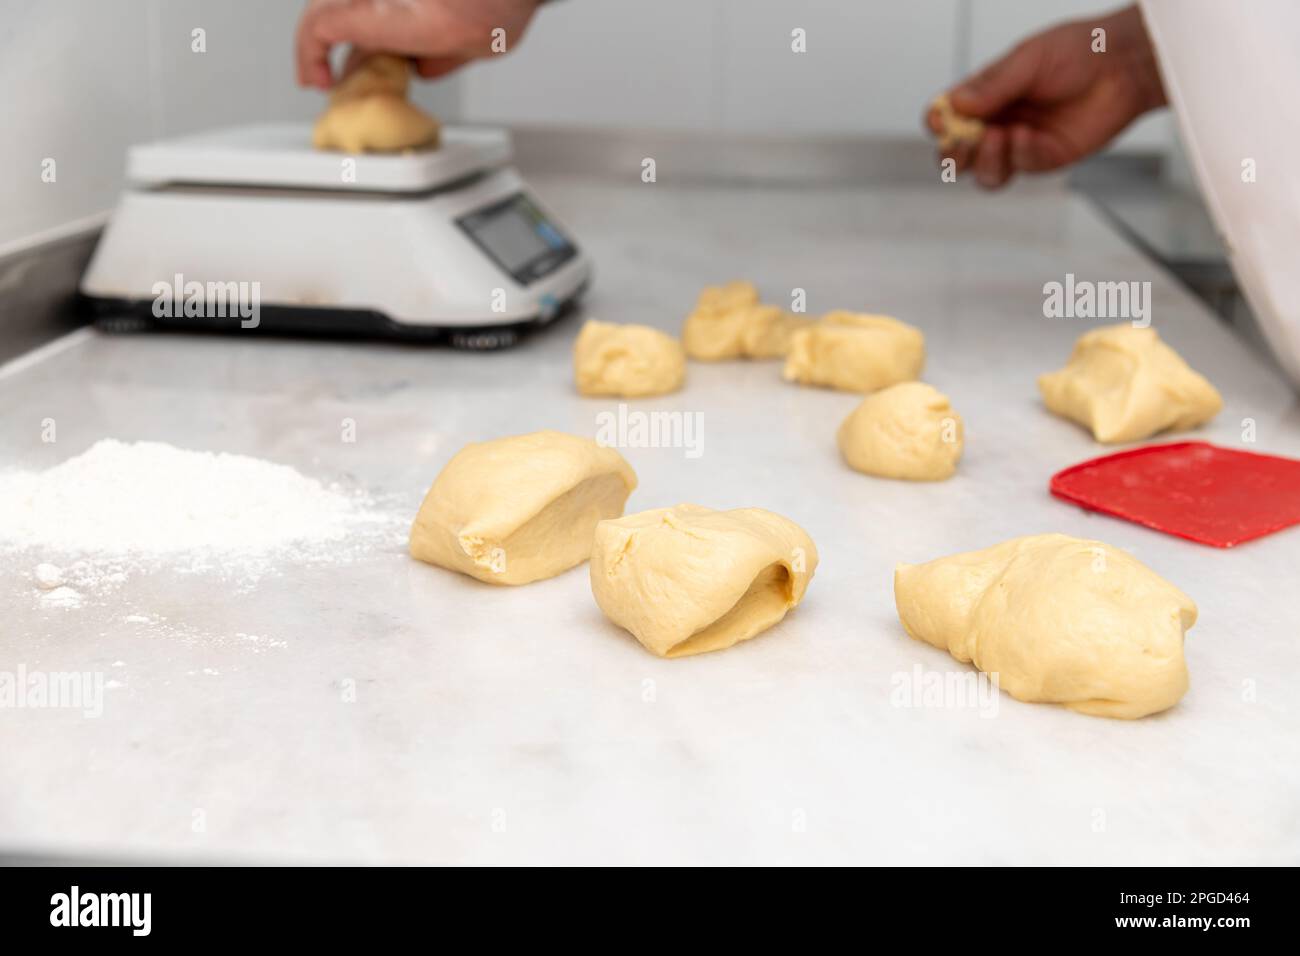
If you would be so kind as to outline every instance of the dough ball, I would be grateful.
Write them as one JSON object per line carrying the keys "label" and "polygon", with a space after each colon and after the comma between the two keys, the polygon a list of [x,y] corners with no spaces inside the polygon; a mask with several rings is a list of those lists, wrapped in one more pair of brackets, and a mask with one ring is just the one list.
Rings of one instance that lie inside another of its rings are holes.
{"label": "dough ball", "polygon": [[1173,349],[1161,342],[1155,330],[1124,323],[1090,330],[1077,341],[1067,365],[1061,370],[1040,376],[1038,384],[1047,408],[1090,429],[1097,441],[1108,443],[1139,441],[1166,430],[1184,430],[1211,420],[1223,408],[1220,394],[1205,378],[1190,368]]}
{"label": "dough ball", "polygon": [[744,318],[742,311],[708,313],[696,310],[687,318],[682,331],[682,341],[686,352],[692,359],[707,361],[741,358],[744,354],[742,340]]}
{"label": "dough ball", "polygon": [[898,565],[893,586],[900,620],[909,635],[948,651],[953,657],[998,677],[999,687],[1021,701],[1057,703],[1089,715],[1134,719],[1172,707],[1187,691],[1188,678],[1184,657],[1184,634],[1196,622],[1197,607],[1185,594],[1126,553],[1099,542],[1054,533],[1013,539],[987,549],[950,556],[919,565]]}
{"label": "dough ball", "polygon": [[984,131],[984,123],[979,119],[965,116],[956,112],[951,103],[947,93],[937,96],[930,105],[937,113],[941,129],[938,135],[940,148],[945,152],[951,152],[957,145],[965,143],[974,144],[980,140]]}
{"label": "dough ball", "polygon": [[339,150],[348,153],[393,152],[437,145],[440,133],[439,123],[405,100],[394,96],[382,95],[344,101],[330,107],[317,123],[312,137],[315,148]]}
{"label": "dough ball", "polygon": [[813,320],[770,305],[748,306],[742,313],[740,336],[740,351],[744,356],[755,359],[784,358],[789,352],[794,333],[799,329],[811,325]]}
{"label": "dough ball", "polygon": [[590,320],[584,324],[574,344],[575,382],[580,393],[587,395],[608,395],[635,397],[669,393],[681,387],[685,377],[685,353],[681,344],[673,337],[659,330],[644,325],[621,325]]}
{"label": "dough ball", "polygon": [[754,508],[720,511],[686,504],[604,521],[597,526],[590,570],[593,594],[600,608],[613,622],[630,631],[643,646],[661,657],[678,657],[723,649],[755,636],[778,622],[801,600],[818,562],[814,543],[800,527],[780,515]]}
{"label": "dough ball", "polygon": [[318,149],[335,149],[350,153],[389,152],[437,146],[440,138],[440,123],[406,100],[410,66],[405,59],[388,55],[378,55],[366,58],[346,77],[342,79],[331,93],[330,105],[318,120],[313,132],[313,145]]}
{"label": "dough ball", "polygon": [[891,386],[866,397],[841,425],[838,434],[838,445],[847,463],[856,470],[881,477],[925,481],[943,480],[952,476],[963,451],[964,435],[962,418],[952,409],[948,398],[930,385],[919,382],[906,382]]}
{"label": "dough ball", "polygon": [[925,356],[924,335],[917,329],[889,316],[833,311],[807,327],[794,332],[784,370],[785,379],[799,383],[830,387],[846,391],[871,392],[900,382],[918,379],[924,365]]}
{"label": "dough ball", "polygon": [[729,312],[746,306],[759,304],[759,295],[753,283],[743,280],[736,280],[717,287],[706,287],[701,293],[697,301],[696,312]]}
{"label": "dough ball", "polygon": [[761,303],[756,289],[750,282],[738,281],[719,287],[707,287],[701,295],[694,310],[688,317],[683,329],[683,341],[687,354],[694,359],[708,361],[739,358],[782,358],[788,353],[794,331],[811,323],[809,319],[786,311],[780,307]]}
{"label": "dough ball", "polygon": [[522,584],[556,575],[589,559],[597,522],[621,515],[627,498],[638,483],[634,472],[618,452],[576,436],[550,430],[467,445],[448,462],[426,495],[411,530],[410,551],[415,558],[495,584]]}
{"label": "dough ball", "polygon": [[692,358],[700,360],[716,360],[741,357],[743,353],[741,341],[745,309],[759,303],[758,292],[752,283],[745,281],[734,281],[718,287],[708,287],[700,294],[696,306],[684,323],[682,339],[686,353]]}

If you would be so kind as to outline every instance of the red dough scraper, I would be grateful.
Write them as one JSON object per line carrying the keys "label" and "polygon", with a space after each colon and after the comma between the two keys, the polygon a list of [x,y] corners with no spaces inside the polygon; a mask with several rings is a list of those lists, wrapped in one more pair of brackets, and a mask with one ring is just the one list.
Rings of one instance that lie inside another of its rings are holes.
{"label": "red dough scraper", "polygon": [[1053,475],[1049,488],[1054,495],[1089,510],[1101,512],[1200,543],[1227,548],[1300,523],[1300,461],[1219,447],[1206,442],[1192,441],[1135,448],[1080,463]]}

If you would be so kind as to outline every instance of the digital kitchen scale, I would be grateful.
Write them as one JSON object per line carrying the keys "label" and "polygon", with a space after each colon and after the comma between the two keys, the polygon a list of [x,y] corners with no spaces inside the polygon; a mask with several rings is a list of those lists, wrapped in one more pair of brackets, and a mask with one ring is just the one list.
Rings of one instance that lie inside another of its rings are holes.
{"label": "digital kitchen scale", "polygon": [[230,128],[132,147],[127,154],[127,187],[113,213],[79,287],[102,327],[121,331],[155,327],[377,336],[446,341],[463,348],[497,348],[513,344],[521,333],[550,323],[583,293],[591,267],[568,232],[538,203],[511,163],[511,142],[504,130],[447,128],[439,148],[399,154],[346,154],[313,149],[308,124],[274,124]]}

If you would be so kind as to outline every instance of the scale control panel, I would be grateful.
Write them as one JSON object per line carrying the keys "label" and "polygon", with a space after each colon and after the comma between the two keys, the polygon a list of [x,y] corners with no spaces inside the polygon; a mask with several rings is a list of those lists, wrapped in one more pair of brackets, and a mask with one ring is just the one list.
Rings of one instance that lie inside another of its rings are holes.
{"label": "scale control panel", "polygon": [[527,286],[552,273],[577,255],[576,245],[553,224],[531,198],[521,191],[458,218],[455,223],[490,259],[522,286]]}

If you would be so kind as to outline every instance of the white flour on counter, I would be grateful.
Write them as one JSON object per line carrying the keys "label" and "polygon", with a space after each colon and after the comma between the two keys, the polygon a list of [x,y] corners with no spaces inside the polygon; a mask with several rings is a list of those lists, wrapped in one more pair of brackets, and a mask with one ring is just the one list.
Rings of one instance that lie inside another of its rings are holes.
{"label": "white flour on counter", "polygon": [[249,587],[264,575],[302,564],[341,563],[365,551],[399,541],[405,525],[397,515],[378,509],[371,497],[304,476],[293,468],[246,456],[185,450],[163,443],[102,440],[87,451],[45,471],[0,471],[0,553],[31,558],[29,577],[44,607],[79,607],[82,592],[102,593],[121,584],[133,574],[167,568],[184,573],[221,575]]}

